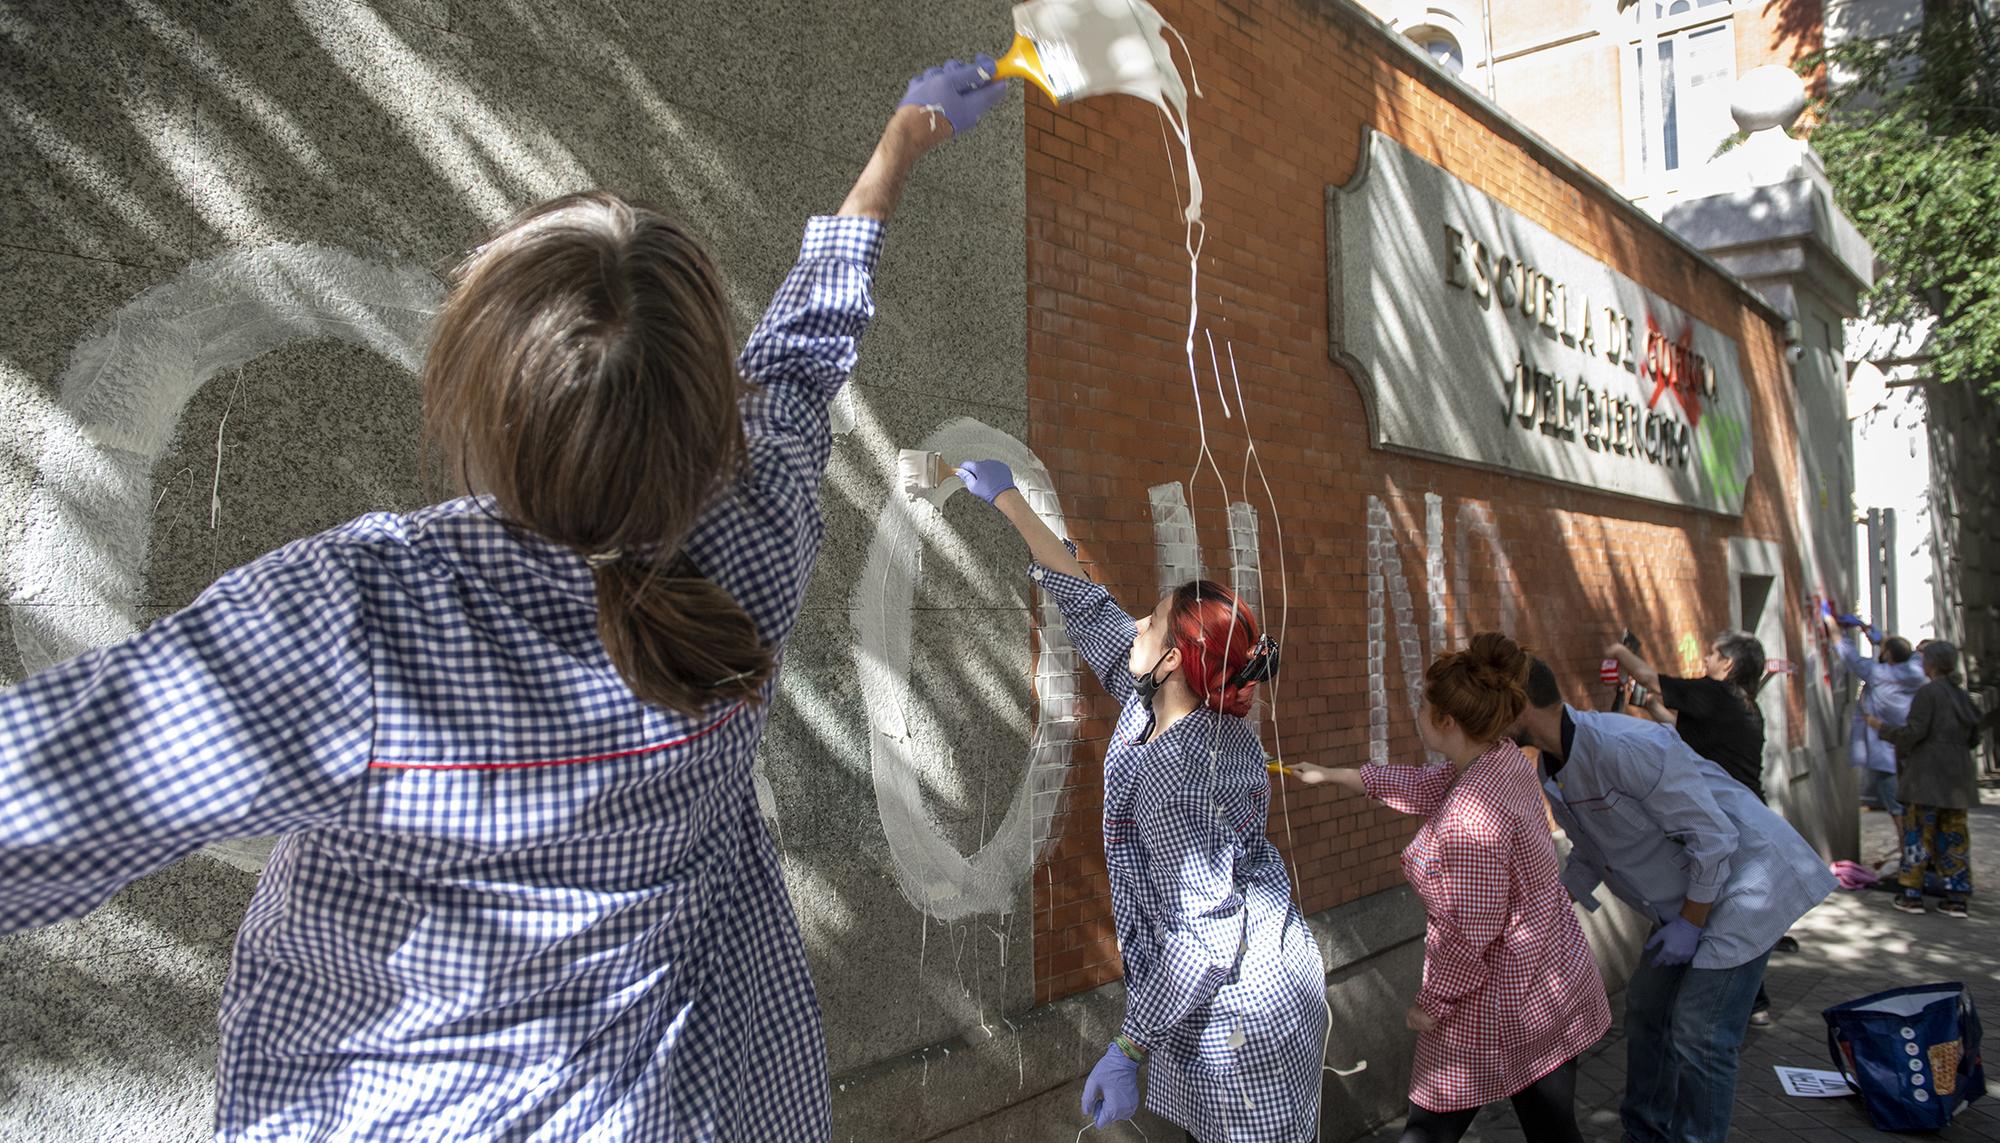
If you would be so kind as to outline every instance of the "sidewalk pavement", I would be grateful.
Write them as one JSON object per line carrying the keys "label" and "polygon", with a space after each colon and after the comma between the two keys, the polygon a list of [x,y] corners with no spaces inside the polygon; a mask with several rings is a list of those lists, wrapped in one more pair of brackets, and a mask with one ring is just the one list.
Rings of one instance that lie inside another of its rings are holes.
{"label": "sidewalk pavement", "polygon": [[[1961,1111],[1951,1127],[1931,1137],[1947,1143],[2000,1140],[2000,790],[1984,789],[1984,805],[1970,813],[1975,892],[1969,919],[1959,920],[1931,911],[1919,917],[1894,911],[1891,892],[1836,892],[1792,929],[1801,951],[1773,954],[1765,977],[1776,1023],[1750,1030],[1742,1052],[1731,1138],[1759,1143],[1828,1143],[1905,1138],[1873,1129],[1859,1098],[1798,1098],[1785,1095],[1773,1069],[1779,1065],[1831,1070],[1822,1010],[1835,1004],[1898,986],[1960,980],[1970,987],[1985,1024],[1989,1095]],[[1620,1138],[1618,1108],[1626,1076],[1622,994],[1612,997],[1613,1031],[1583,1055],[1577,1088],[1578,1121],[1587,1140],[1615,1143]],[[1523,1143],[1525,1137],[1505,1102],[1486,1107],[1464,1138],[1469,1143]],[[1868,812],[1862,816],[1862,851],[1867,864],[1899,850],[1899,840],[1887,814]],[[1354,1143],[1395,1143],[1401,1132],[1401,1120],[1355,1138]]]}

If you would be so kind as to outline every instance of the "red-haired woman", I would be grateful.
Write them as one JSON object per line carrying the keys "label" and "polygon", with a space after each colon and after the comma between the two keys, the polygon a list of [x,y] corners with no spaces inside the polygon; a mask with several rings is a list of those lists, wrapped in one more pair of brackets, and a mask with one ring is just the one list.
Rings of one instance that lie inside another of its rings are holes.
{"label": "red-haired woman", "polygon": [[1609,1028],[1609,1007],[1594,962],[1563,886],[1534,766],[1503,733],[1525,709],[1529,657],[1504,634],[1482,633],[1465,650],[1441,655],[1427,668],[1418,728],[1425,746],[1450,760],[1434,766],[1369,764],[1356,771],[1296,765],[1301,780],[1330,783],[1428,819],[1402,854],[1403,871],[1427,909],[1424,980],[1405,1021],[1419,1035],[1403,1143],[1450,1143],[1460,1138],[1482,1104],[1510,1097],[1527,1138],[1555,1143],[1581,1140],[1574,1118],[1575,1058]]}
{"label": "red-haired woman", "polygon": [[1089,580],[1072,552],[1027,505],[1003,462],[972,461],[957,470],[971,492],[996,506],[1021,532],[1035,561],[1028,574],[1060,606],[1072,642],[1122,710],[1104,762],[1104,844],[1127,991],[1127,1012],[1120,1031],[1092,1072],[1084,1091],[1084,1110],[1101,1128],[1139,1109],[1138,1063],[1149,1059],[1145,1104],[1201,1140],[1304,1141],[1316,1133],[1325,1019],[1323,961],[1295,903],[1279,853],[1265,835],[1270,790],[1264,752],[1256,732],[1242,719],[1277,666],[1277,644],[1261,636],[1256,618],[1222,585],[1198,580],[1169,593],[1135,623],[1104,588]]}

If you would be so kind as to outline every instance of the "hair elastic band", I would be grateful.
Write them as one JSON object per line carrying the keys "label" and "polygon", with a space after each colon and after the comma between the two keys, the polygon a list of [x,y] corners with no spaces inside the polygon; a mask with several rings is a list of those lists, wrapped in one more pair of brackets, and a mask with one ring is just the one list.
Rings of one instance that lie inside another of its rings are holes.
{"label": "hair elastic band", "polygon": [[594,570],[606,567],[620,560],[623,556],[622,548],[611,548],[602,552],[585,554],[584,559],[587,565]]}
{"label": "hair elastic band", "polygon": [[1269,681],[1277,676],[1279,665],[1279,647],[1275,639],[1265,633],[1253,646],[1249,659],[1230,680],[1232,684],[1241,686],[1248,683]]}

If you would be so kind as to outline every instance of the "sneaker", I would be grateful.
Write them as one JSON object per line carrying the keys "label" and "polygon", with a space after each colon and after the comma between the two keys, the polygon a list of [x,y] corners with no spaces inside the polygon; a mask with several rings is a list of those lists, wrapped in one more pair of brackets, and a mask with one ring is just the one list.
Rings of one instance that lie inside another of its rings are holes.
{"label": "sneaker", "polygon": [[1968,907],[1965,902],[1953,901],[1945,901],[1938,906],[1938,911],[1944,915],[1966,920],[1969,916]]}
{"label": "sneaker", "polygon": [[1771,1026],[1775,1021],[1769,1009],[1754,1010],[1750,1015],[1749,1022],[1752,1026],[1761,1027]]}
{"label": "sneaker", "polygon": [[1899,895],[1894,902],[1894,907],[1899,911],[1911,914],[1924,914],[1927,910],[1920,897],[1914,898],[1907,896]]}

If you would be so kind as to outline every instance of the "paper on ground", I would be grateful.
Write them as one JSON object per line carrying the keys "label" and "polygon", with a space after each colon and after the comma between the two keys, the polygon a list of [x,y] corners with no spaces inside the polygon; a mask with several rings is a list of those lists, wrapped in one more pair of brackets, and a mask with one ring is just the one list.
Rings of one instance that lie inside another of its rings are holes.
{"label": "paper on ground", "polygon": [[1854,1090],[1840,1073],[1836,1071],[1776,1066],[1775,1070],[1786,1094],[1797,1097],[1843,1097],[1855,1094]]}

